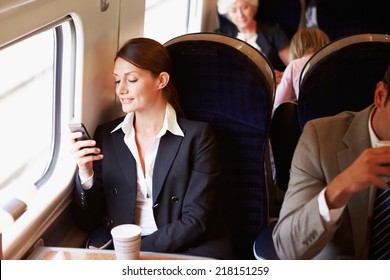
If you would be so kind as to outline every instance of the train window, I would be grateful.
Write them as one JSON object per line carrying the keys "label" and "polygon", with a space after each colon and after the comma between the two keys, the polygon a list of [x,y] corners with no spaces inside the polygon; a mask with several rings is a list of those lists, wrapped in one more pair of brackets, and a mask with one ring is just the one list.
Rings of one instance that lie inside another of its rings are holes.
{"label": "train window", "polygon": [[66,52],[64,36],[70,36],[70,25],[69,20],[35,32],[28,37],[19,39],[15,42],[0,48],[0,75],[1,79],[0,88],[0,129],[2,133],[0,149],[0,199],[9,196],[23,196],[23,186],[34,186],[38,188],[48,177],[55,161],[57,152],[55,146],[56,141],[58,142],[60,114],[60,98],[62,87],[61,82],[68,71],[64,71],[64,66],[69,67],[69,62],[64,61],[63,56]]}
{"label": "train window", "polygon": [[[181,0],[146,0],[144,27],[144,36],[152,38],[162,43],[163,43],[176,36],[187,33],[188,25],[188,13],[190,0],[185,1]],[[176,16],[171,16],[173,12]]]}
{"label": "train window", "polygon": [[[213,32],[219,25],[215,0],[146,0],[145,2],[144,35],[146,37],[152,38],[163,44],[173,38],[184,34],[204,31],[205,32]],[[215,11],[214,13],[209,11]]]}
{"label": "train window", "polygon": [[8,206],[15,198],[21,200],[27,204],[27,210],[12,226],[3,224],[5,215],[0,215],[0,227],[4,226],[2,239],[4,252],[7,258],[18,259],[33,246],[43,232],[58,215],[68,202],[65,192],[69,194],[69,184],[75,169],[75,164],[69,152],[69,129],[67,125],[69,121],[75,114],[75,94],[77,65],[76,60],[76,38],[75,25],[71,17],[66,17],[25,36],[19,37],[10,43],[0,46],[0,128],[2,135],[0,142],[0,204]]}
{"label": "train window", "polygon": [[52,29],[30,37],[0,51],[0,75],[2,79],[0,86],[0,128],[3,133],[0,148],[0,167],[2,171],[0,175],[0,190],[17,185],[24,185],[33,180],[37,181],[41,176],[50,156],[50,150],[52,139],[53,105],[54,38]]}
{"label": "train window", "polygon": [[[170,39],[190,32],[193,28],[193,18],[191,15],[191,11],[196,11],[196,7],[200,1],[182,0],[146,0],[144,27],[144,36],[152,38],[162,43],[164,43]],[[175,16],[172,16],[173,12]]]}

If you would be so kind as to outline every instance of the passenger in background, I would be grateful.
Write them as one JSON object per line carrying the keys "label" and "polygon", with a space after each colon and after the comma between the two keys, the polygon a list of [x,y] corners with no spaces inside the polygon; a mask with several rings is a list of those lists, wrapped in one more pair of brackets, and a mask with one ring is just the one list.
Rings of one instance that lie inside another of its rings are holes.
{"label": "passenger in background", "polygon": [[[94,140],[77,141],[80,133],[71,134],[73,153],[78,165],[78,175],[76,179],[75,198],[77,212],[76,216],[79,226],[89,232],[95,229],[105,219],[108,223],[106,234],[113,227],[121,224],[132,223],[142,227],[141,251],[149,251],[192,254],[220,259],[234,258],[222,219],[218,215],[219,203],[223,204],[223,189],[220,183],[220,168],[218,150],[215,136],[209,124],[183,119],[177,92],[170,80],[172,68],[170,56],[164,46],[154,40],[145,38],[136,38],[130,40],[119,50],[115,59],[113,74],[117,96],[121,103],[125,116],[100,126],[96,130]],[[91,240],[90,245],[99,248],[101,244],[93,244],[99,237],[95,241]]]}
{"label": "passenger in background", "polygon": [[316,27],[311,28],[305,28],[297,31],[292,38],[290,48],[290,61],[283,74],[280,82],[276,90],[275,96],[274,107],[275,108],[280,104],[288,100],[297,101],[299,94],[299,82],[301,73],[304,66],[314,53],[325,45],[329,43],[329,38],[323,31]]}
{"label": "passenger in background", "polygon": [[276,71],[277,78],[281,76],[281,73],[285,68],[289,61],[289,49],[290,41],[282,28],[278,23],[264,22],[255,21],[255,16],[258,10],[259,2],[258,0],[218,0],[217,4],[219,14],[225,17],[234,24],[232,25],[223,25],[215,32],[226,34],[239,39],[243,40],[262,52],[268,59]]}
{"label": "passenger in background", "polygon": [[306,26],[307,28],[312,27],[318,27],[317,14],[317,0],[305,0],[305,7],[306,5],[305,12]]}
{"label": "passenger in background", "polygon": [[[379,140],[390,141],[390,64],[383,79],[377,83],[373,96],[374,104],[359,112],[344,112],[334,116],[316,119],[306,123],[294,154],[290,172],[290,181],[273,235],[274,244],[279,257],[283,259],[309,259],[313,258],[328,259],[390,259],[390,186],[390,146],[376,147]],[[383,216],[376,216],[376,212],[387,204],[387,210],[379,211]],[[375,235],[376,230],[383,229],[381,234]],[[378,221],[382,221],[382,225],[374,226]],[[382,200],[382,204],[377,204],[378,200]]]}

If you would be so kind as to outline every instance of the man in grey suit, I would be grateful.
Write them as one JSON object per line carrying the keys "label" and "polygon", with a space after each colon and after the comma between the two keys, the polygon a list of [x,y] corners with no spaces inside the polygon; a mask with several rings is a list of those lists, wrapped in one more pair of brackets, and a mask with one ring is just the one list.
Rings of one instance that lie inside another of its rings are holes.
{"label": "man in grey suit", "polygon": [[374,95],[374,103],[363,111],[357,112],[344,112],[335,116],[317,119],[307,123],[296,148],[291,167],[289,186],[281,210],[279,219],[273,233],[273,238],[276,250],[281,259],[370,259],[370,232],[376,188],[388,189],[384,176],[390,177],[390,167],[385,165],[390,163],[390,147],[373,148],[378,140],[390,140],[390,98],[389,94],[390,78],[390,65],[385,74],[384,80],[377,83]]}

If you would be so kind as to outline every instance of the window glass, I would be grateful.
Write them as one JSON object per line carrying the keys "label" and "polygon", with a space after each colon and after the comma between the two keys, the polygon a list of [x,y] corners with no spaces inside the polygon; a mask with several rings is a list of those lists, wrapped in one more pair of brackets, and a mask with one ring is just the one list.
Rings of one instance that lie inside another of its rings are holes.
{"label": "window glass", "polygon": [[4,48],[0,49],[0,129],[1,133],[0,142],[0,197],[4,191],[13,187],[35,183],[43,174],[51,158],[53,135],[53,107],[54,93],[53,86],[55,63],[55,43],[54,28],[52,28]]}
{"label": "window glass", "polygon": [[155,39],[156,40],[163,44],[167,41],[177,36],[185,34],[188,32],[189,11],[190,0],[146,0],[144,27],[144,36]]}

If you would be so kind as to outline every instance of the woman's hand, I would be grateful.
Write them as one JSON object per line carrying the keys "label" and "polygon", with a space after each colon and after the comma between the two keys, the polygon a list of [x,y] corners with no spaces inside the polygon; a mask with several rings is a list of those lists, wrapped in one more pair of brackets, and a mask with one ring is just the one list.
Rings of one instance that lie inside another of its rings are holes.
{"label": "woman's hand", "polygon": [[83,140],[77,141],[78,138],[82,136],[81,132],[70,133],[71,145],[71,152],[73,156],[77,163],[79,170],[79,177],[86,179],[93,175],[93,161],[100,160],[104,157],[100,154],[101,150],[95,146],[97,141],[91,140]]}

